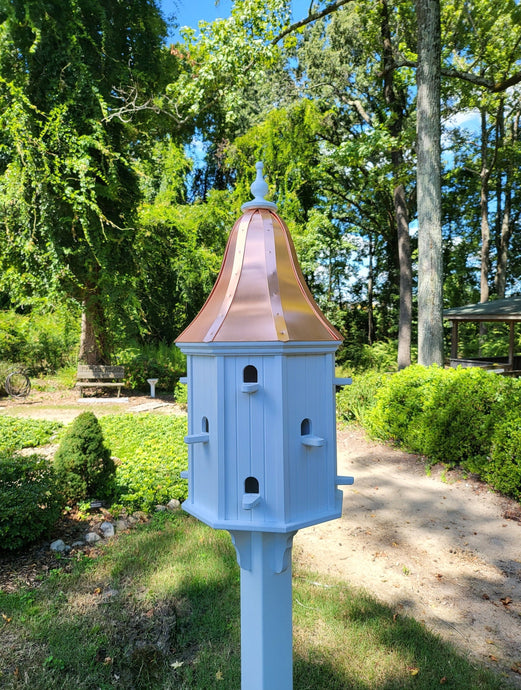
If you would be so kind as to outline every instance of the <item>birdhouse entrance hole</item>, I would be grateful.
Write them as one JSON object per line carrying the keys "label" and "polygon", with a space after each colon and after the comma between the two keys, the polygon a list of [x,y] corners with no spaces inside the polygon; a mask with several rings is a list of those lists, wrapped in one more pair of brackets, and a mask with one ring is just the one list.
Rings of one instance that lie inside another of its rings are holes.
{"label": "birdhouse entrance hole", "polygon": [[311,420],[307,418],[306,418],[302,420],[301,425],[301,436],[310,435],[311,433],[312,427]]}
{"label": "birdhouse entrance hole", "polygon": [[252,494],[259,494],[259,480],[254,477],[246,477],[245,484],[245,493]]}
{"label": "birdhouse entrance hole", "polygon": [[258,383],[258,373],[256,367],[251,365],[249,365],[244,368],[243,375],[243,383]]}

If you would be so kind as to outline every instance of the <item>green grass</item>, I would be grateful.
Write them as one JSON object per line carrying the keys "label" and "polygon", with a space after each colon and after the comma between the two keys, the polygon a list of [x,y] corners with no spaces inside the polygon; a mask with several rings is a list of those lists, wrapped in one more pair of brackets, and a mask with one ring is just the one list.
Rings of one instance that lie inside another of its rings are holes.
{"label": "green grass", "polygon": [[[117,687],[127,690],[201,690],[213,688],[240,689],[239,571],[228,534],[213,530],[182,513],[172,515],[160,513],[153,521],[108,543],[97,558],[82,557],[58,562],[59,567],[43,576],[40,586],[32,590],[22,585],[14,592],[0,592],[0,686],[6,690],[29,688],[33,690],[106,689]],[[506,687],[499,678],[471,663],[414,620],[395,615],[393,610],[366,594],[352,590],[348,585],[298,570],[294,578],[294,690],[385,690],[411,688],[426,690],[438,687],[491,690]]]}

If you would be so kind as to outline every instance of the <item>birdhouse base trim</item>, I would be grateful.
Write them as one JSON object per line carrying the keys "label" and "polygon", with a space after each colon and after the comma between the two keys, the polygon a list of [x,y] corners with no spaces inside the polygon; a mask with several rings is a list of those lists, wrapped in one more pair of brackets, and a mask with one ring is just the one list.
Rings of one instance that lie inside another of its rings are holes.
{"label": "birdhouse base trim", "polygon": [[[341,518],[342,510],[343,495],[341,489],[336,489],[335,504],[335,509],[312,517],[285,523],[268,522],[264,520],[260,523],[256,524],[253,520],[249,522],[224,519],[216,519],[214,515],[208,514],[198,506],[191,505],[189,500],[182,503],[182,508],[189,514],[215,529],[221,529],[231,531],[250,532],[285,533],[293,532],[306,527],[336,519]],[[251,511],[253,517],[254,510]]]}

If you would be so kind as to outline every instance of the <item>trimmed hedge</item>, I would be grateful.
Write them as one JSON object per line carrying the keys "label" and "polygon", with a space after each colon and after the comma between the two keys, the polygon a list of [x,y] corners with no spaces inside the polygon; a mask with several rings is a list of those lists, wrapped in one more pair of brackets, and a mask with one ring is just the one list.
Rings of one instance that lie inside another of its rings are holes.
{"label": "trimmed hedge", "polygon": [[52,528],[61,514],[63,503],[56,486],[54,473],[52,467],[45,458],[37,455],[22,457],[4,452],[0,454],[0,549],[14,550],[34,541]]}
{"label": "trimmed hedge", "polygon": [[521,500],[521,380],[500,376],[478,368],[452,369],[414,365],[394,374],[385,376],[363,375],[354,379],[352,390],[344,389],[338,396],[339,416],[362,423],[372,437],[393,442],[406,449],[425,456],[429,465],[440,461],[449,467],[458,465],[482,478],[498,491]]}

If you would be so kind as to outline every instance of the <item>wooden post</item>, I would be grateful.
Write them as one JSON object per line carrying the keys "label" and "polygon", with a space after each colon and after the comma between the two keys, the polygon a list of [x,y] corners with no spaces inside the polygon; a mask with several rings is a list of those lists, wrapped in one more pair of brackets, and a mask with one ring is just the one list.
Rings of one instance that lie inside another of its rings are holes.
{"label": "wooden post", "polygon": [[515,322],[511,321],[509,325],[510,326],[509,339],[509,359],[508,361],[510,370],[514,369],[514,358],[515,336]]}
{"label": "wooden post", "polygon": [[452,321],[451,345],[451,359],[458,359],[458,326],[459,322],[455,320]]}

